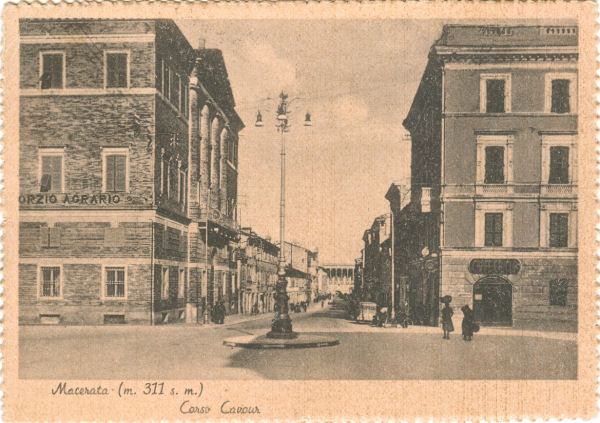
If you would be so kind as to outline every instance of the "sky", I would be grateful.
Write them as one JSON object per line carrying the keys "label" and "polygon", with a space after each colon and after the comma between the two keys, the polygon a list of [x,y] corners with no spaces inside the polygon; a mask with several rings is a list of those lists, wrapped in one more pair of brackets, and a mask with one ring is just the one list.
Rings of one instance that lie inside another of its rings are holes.
{"label": "sky", "polygon": [[[383,198],[392,182],[408,183],[410,174],[410,147],[402,123],[408,112],[425,66],[430,45],[441,35],[442,21],[375,20],[186,20],[176,22],[195,49],[203,39],[207,48],[222,49],[236,103],[236,110],[247,126],[240,134],[238,190],[239,216],[243,227],[251,227],[261,236],[279,240],[280,153],[281,139],[275,128],[275,112],[278,94],[283,90],[292,98],[299,97],[290,104],[290,132],[286,134],[286,239],[312,249],[318,248],[320,263],[352,263],[360,254],[363,233],[377,216],[389,212],[389,203]],[[262,112],[265,127],[259,128],[254,126],[257,110]],[[303,127],[305,111],[312,113],[313,127]]]}

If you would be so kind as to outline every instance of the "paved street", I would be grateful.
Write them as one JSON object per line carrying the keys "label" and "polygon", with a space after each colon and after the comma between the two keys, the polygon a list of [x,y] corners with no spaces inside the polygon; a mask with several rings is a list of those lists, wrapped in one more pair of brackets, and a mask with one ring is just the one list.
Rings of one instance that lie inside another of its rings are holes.
{"label": "paved street", "polygon": [[377,328],[352,322],[346,319],[339,303],[323,309],[318,305],[311,308],[308,313],[292,314],[295,331],[314,333],[326,333],[341,340],[338,346],[314,349],[288,350],[247,350],[222,346],[223,339],[244,334],[265,334],[270,326],[271,314],[223,326],[164,326],[152,327],[130,326],[65,327],[43,326],[20,326],[20,378],[83,379],[349,379],[570,379],[577,376],[577,349],[575,333],[525,331],[506,329],[482,328],[472,342],[464,342],[456,331],[448,342],[442,338],[441,329],[421,327],[397,328]]}

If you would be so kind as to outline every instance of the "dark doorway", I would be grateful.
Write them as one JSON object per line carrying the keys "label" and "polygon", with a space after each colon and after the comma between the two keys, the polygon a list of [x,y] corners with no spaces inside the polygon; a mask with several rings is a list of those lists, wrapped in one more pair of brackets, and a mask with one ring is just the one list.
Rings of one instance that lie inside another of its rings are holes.
{"label": "dark doorway", "polygon": [[512,326],[512,285],[506,280],[502,278],[493,276],[483,278],[474,284],[473,291],[473,305],[476,321],[484,325]]}

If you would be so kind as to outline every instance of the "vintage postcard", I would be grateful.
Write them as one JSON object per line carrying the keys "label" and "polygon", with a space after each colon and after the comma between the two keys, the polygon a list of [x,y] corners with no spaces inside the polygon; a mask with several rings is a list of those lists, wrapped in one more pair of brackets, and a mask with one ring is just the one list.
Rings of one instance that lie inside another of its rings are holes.
{"label": "vintage postcard", "polygon": [[597,413],[595,133],[596,5],[591,2],[372,2],[260,2],[120,3],[6,5],[3,18],[4,189],[2,193],[4,264],[3,418],[7,421],[263,421],[480,420],[593,418]]}

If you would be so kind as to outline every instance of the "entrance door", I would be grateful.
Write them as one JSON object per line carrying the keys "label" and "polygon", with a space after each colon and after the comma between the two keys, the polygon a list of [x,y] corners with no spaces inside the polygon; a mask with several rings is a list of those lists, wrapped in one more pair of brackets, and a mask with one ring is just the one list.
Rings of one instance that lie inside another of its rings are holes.
{"label": "entrance door", "polygon": [[474,312],[476,321],[486,325],[512,326],[512,285],[505,279],[498,277],[486,277],[474,284],[473,293]]}

